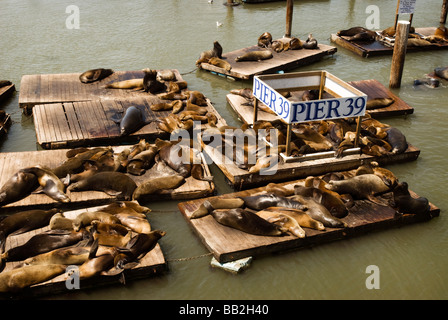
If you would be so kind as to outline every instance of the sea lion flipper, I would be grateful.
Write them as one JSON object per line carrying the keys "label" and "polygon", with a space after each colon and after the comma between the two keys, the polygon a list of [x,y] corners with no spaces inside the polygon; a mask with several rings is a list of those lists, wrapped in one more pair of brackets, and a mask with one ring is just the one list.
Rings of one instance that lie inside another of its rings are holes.
{"label": "sea lion flipper", "polygon": [[111,196],[117,196],[123,193],[121,192],[123,191],[118,191],[111,189],[103,189],[102,191]]}
{"label": "sea lion flipper", "polygon": [[95,240],[92,245],[89,253],[89,257],[87,258],[92,259],[96,256],[97,251],[99,247],[99,239],[95,239]]}

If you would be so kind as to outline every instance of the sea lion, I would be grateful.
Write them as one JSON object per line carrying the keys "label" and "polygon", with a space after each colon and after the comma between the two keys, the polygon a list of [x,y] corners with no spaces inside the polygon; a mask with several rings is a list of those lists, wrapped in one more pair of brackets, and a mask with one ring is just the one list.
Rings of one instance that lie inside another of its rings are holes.
{"label": "sea lion", "polygon": [[210,58],[215,57],[222,58],[222,51],[223,51],[222,47],[219,43],[218,41],[214,41],[213,44],[213,49],[205,51],[203,51],[200,55],[199,59],[196,61],[196,65],[199,67],[202,62],[207,62]]}
{"label": "sea lion", "polygon": [[216,221],[221,224],[250,234],[266,236],[279,236],[283,235],[288,231],[284,228],[269,222],[255,214],[251,212],[241,208],[235,208],[233,209],[217,209],[212,211],[211,214]]}
{"label": "sea lion", "polygon": [[265,194],[261,194],[252,196],[242,197],[246,206],[251,209],[256,210],[261,210],[265,209],[269,207],[280,207],[293,208],[303,210],[307,210],[306,206],[302,205],[301,203],[285,197],[281,197],[271,193],[267,193]]}
{"label": "sea lion", "polygon": [[118,213],[114,215],[119,219],[121,224],[138,233],[143,233],[147,234],[147,233],[151,232],[151,226],[145,215],[141,216],[130,213]]}
{"label": "sea lion", "polygon": [[391,127],[385,130],[387,134],[386,139],[386,141],[388,141],[392,148],[391,154],[398,154],[402,153],[406,151],[408,147],[408,144],[405,135],[398,129],[394,127]]}
{"label": "sea lion", "polygon": [[17,292],[23,289],[32,285],[44,282],[53,278],[65,272],[66,270],[66,266],[61,264],[52,264],[50,265],[38,265],[26,266],[19,268],[0,273],[0,292]]}
{"label": "sea lion", "polygon": [[50,220],[49,225],[51,230],[58,230],[56,229],[63,230],[73,230],[73,220],[64,216],[62,212],[54,214]]}
{"label": "sea lion", "polygon": [[414,86],[423,85],[424,85],[430,88],[438,88],[440,85],[440,80],[433,77],[429,77],[431,78],[419,79],[415,79],[413,83]]}
{"label": "sea lion", "polygon": [[93,235],[93,239],[98,242],[99,245],[101,245],[113,247],[122,247],[126,245],[129,241],[131,238],[131,232],[129,232],[125,235],[115,234],[96,232],[94,228]]}
{"label": "sea lion", "polygon": [[132,195],[137,186],[133,179],[123,173],[119,172],[112,172],[106,171],[104,172],[99,172],[92,176],[80,181],[70,185],[67,189],[71,192],[76,191],[84,191],[91,190],[102,191],[106,193],[111,196],[115,196],[119,200],[132,200]]}
{"label": "sea lion", "polygon": [[430,207],[428,199],[424,197],[415,198],[411,196],[409,191],[407,182],[402,182],[397,184],[397,185],[393,190],[394,207],[402,214],[414,214],[419,215],[425,218],[430,218]]}
{"label": "sea lion", "polygon": [[157,71],[157,78],[164,81],[176,81],[176,77],[175,73],[171,70],[167,69],[163,69],[165,70],[161,70]]}
{"label": "sea lion", "polygon": [[193,161],[191,161],[191,153],[195,151],[191,148],[181,145],[167,145],[160,149],[158,154],[161,160],[163,160],[166,164],[177,172],[182,176],[186,178],[190,175]]}
{"label": "sea lion", "polygon": [[97,221],[110,224],[120,224],[121,222],[116,216],[106,212],[100,211],[84,211],[76,216],[73,220],[72,224],[73,226],[73,230],[75,231],[79,231],[80,229],[89,225],[93,222],[91,221]]}
{"label": "sea lion", "polygon": [[88,237],[86,230],[77,231],[57,230],[50,230],[35,235],[22,245],[11,248],[0,256],[0,270],[3,270],[6,261],[20,261],[39,254],[51,251],[58,248],[71,246]]}
{"label": "sea lion", "polygon": [[302,47],[306,49],[316,49],[318,48],[318,44],[317,40],[313,37],[311,33],[308,36],[307,41],[306,39],[305,43],[302,43]]}
{"label": "sea lion", "polygon": [[116,115],[112,117],[112,120],[120,126],[120,136],[125,136],[135,132],[142,128],[142,127],[150,122],[146,118],[146,112],[142,106],[131,106],[125,110],[124,115],[120,118]]}
{"label": "sea lion", "polygon": [[281,212],[283,215],[287,215],[297,221],[298,223],[301,227],[313,229],[318,230],[325,230],[325,227],[323,223],[315,219],[314,219],[309,215],[303,211],[301,210],[291,208],[277,207],[271,207],[264,210]]}
{"label": "sea lion", "polygon": [[448,80],[448,67],[438,67],[434,69],[434,72],[437,76],[446,80]]}
{"label": "sea lion", "polygon": [[272,52],[268,50],[259,50],[255,51],[250,51],[245,53],[240,56],[236,57],[235,60],[236,62],[247,61],[259,61],[263,60],[270,59],[273,57]]}
{"label": "sea lion", "polygon": [[259,36],[257,43],[258,46],[264,48],[268,48],[272,42],[272,35],[268,32],[264,32],[263,34]]}
{"label": "sea lion", "polygon": [[142,90],[144,89],[143,82],[143,78],[139,78],[137,79],[132,79],[115,82],[106,85],[105,88],[112,89],[127,89]]}
{"label": "sea lion", "polygon": [[155,156],[157,155],[158,149],[156,146],[150,146],[148,149],[143,151],[131,159],[126,167],[127,172],[134,175],[141,175],[145,173],[147,169],[149,169],[154,163]]}
{"label": "sea lion", "polygon": [[366,107],[367,110],[383,108],[390,106],[391,104],[395,102],[395,100],[391,98],[375,98],[367,100]]}
{"label": "sea lion", "polygon": [[106,272],[114,266],[114,258],[118,255],[119,251],[115,247],[111,247],[107,250],[99,254],[91,254],[88,259],[88,260],[83,263],[78,269],[79,274],[79,278],[82,280],[98,275],[103,274],[101,273]]}
{"label": "sea lion", "polygon": [[294,194],[294,190],[281,186],[275,183],[268,183],[270,184],[266,185],[265,189],[267,193],[272,193],[278,196],[286,197],[291,195]]}
{"label": "sea lion", "polygon": [[145,74],[143,80],[143,90],[152,94],[156,94],[166,90],[167,86],[163,83],[157,80],[158,71],[154,70],[153,70],[146,68],[147,69],[143,69],[143,70]]}
{"label": "sea lion", "polygon": [[135,261],[142,258],[155,247],[158,242],[162,237],[166,235],[166,232],[161,230],[154,230],[147,234],[139,234],[133,237],[127,244],[125,248],[127,250],[125,254],[120,255],[116,258],[114,263],[117,268],[129,268],[131,262]]}
{"label": "sea lion", "polygon": [[47,226],[49,223],[52,217],[61,210],[55,208],[48,210],[41,210],[39,209],[23,211],[10,215],[0,221],[0,253],[4,252],[5,245],[6,239],[9,235],[16,235]]}
{"label": "sea lion", "polygon": [[153,194],[158,192],[162,190],[176,189],[185,182],[185,177],[181,175],[177,175],[159,177],[147,180],[138,186],[133,193],[132,200],[138,200],[143,196]]}
{"label": "sea lion", "polygon": [[51,198],[59,202],[67,203],[71,201],[69,197],[64,193],[65,187],[62,182],[49,168],[37,165],[39,166],[25,168],[21,170],[26,173],[31,173],[36,176],[40,186],[42,187],[42,191]]}
{"label": "sea lion", "polygon": [[396,186],[398,182],[398,178],[389,170],[381,167],[380,168],[378,162],[374,161],[370,161],[372,162],[362,164],[357,168],[355,172],[355,176],[361,175],[364,174],[374,174],[380,177],[386,185],[392,188]]}
{"label": "sea lion", "polygon": [[227,71],[230,71],[232,68],[231,64],[228,62],[222,59],[215,57],[213,57],[209,59],[208,63],[212,65],[216,66],[220,68],[222,68]]}
{"label": "sea lion", "polygon": [[306,90],[302,95],[301,99],[304,101],[316,100],[319,99],[319,90],[317,89],[312,89],[310,90]]}
{"label": "sea lion", "polygon": [[297,50],[302,49],[302,44],[301,40],[295,37],[293,37],[289,42],[289,48],[292,50]]}
{"label": "sea lion", "polygon": [[282,52],[285,48],[283,41],[275,40],[271,42],[271,47],[275,52],[279,53]]}
{"label": "sea lion", "polygon": [[147,207],[139,205],[138,202],[134,201],[116,201],[102,208],[101,209],[102,212],[107,212],[112,214],[116,214],[122,212],[128,212],[126,213],[133,212],[143,214],[145,214],[151,212],[151,209]]}
{"label": "sea lion", "polygon": [[212,211],[216,209],[226,209],[239,208],[244,205],[244,200],[240,198],[221,198],[213,198],[207,199],[191,214],[190,219],[194,219],[202,217],[208,214]]}
{"label": "sea lion", "polygon": [[[270,208],[263,210],[255,212],[257,215],[271,223],[273,223],[288,230],[288,232],[295,236],[299,238],[303,238],[306,236],[305,232],[298,223],[295,219],[288,215],[283,214],[281,210],[276,210],[272,208]],[[276,207],[280,209],[282,208]]]}
{"label": "sea lion", "polygon": [[326,184],[326,188],[332,191],[338,192],[340,194],[344,194],[348,193],[355,199],[361,200],[366,199],[378,204],[385,205],[379,201],[375,197],[375,195],[382,194],[391,191],[389,186],[387,186],[381,178],[374,174],[362,174],[364,175],[355,176],[348,179],[341,180],[337,181],[330,181]]}
{"label": "sea lion", "polygon": [[360,33],[365,32],[370,33],[372,36],[376,34],[376,32],[370,30],[362,27],[357,26],[359,27],[352,27],[348,29],[338,31],[337,34],[339,36],[353,36]]}
{"label": "sea lion", "polygon": [[79,77],[80,81],[83,83],[90,83],[94,82],[99,81],[113,74],[115,72],[111,69],[97,68],[99,69],[93,69],[83,72]]}
{"label": "sea lion", "polygon": [[114,234],[124,236],[128,234],[129,233],[129,229],[124,225],[115,223],[107,223],[101,222],[97,220],[93,220],[91,223],[90,228],[87,228],[89,232],[93,232],[94,231],[99,233]]}
{"label": "sea lion", "polygon": [[0,206],[4,206],[11,203],[18,201],[25,198],[31,194],[39,185],[37,177],[31,173],[27,173],[21,170],[17,172],[5,182],[0,191]]}

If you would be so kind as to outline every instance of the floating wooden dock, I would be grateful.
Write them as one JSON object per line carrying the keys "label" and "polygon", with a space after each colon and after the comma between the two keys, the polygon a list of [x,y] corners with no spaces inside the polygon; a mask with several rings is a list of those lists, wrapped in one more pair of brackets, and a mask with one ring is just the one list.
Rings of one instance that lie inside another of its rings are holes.
{"label": "floating wooden dock", "polygon": [[330,157],[332,158],[307,158],[310,160],[305,160],[294,162],[284,162],[280,160],[276,168],[272,168],[276,172],[268,175],[263,175],[259,173],[249,173],[249,171],[239,168],[235,163],[207,145],[203,144],[203,149],[224,174],[229,185],[236,190],[243,190],[264,185],[268,182],[281,182],[290,180],[303,178],[312,175],[319,175],[335,171],[347,171],[358,167],[364,162],[376,161],[381,167],[390,164],[417,160],[420,150],[410,144],[405,152],[398,154],[382,156],[375,156],[357,153],[355,154],[347,154],[340,158]]}
{"label": "floating wooden dock", "polygon": [[13,84],[5,86],[4,86],[0,88],[0,102],[2,102],[9,98],[15,91],[15,85]]}
{"label": "floating wooden dock", "polygon": [[335,47],[319,43],[317,49],[311,49],[289,50],[278,53],[272,50],[273,54],[273,58],[260,61],[248,61],[236,62],[235,58],[250,51],[263,50],[256,45],[222,54],[223,59],[229,63],[232,67],[230,71],[226,71],[225,69],[206,63],[201,63],[201,68],[216,73],[234,78],[246,80],[251,78],[255,75],[285,71],[310,64],[320,60],[329,55],[333,55],[338,50]]}
{"label": "floating wooden dock", "polygon": [[[61,164],[66,158],[67,149],[60,149],[58,150],[47,150],[23,152],[16,152],[0,153],[0,187],[19,170],[23,168],[39,165],[54,168]],[[100,191],[81,191],[79,192],[67,192],[72,201],[67,204],[59,203],[44,194],[32,194],[21,200],[4,206],[0,209],[2,213],[22,210],[26,210],[40,208],[51,208],[57,206],[63,208],[67,207],[72,208],[99,205],[109,202],[115,198]],[[186,182],[174,190],[165,190],[157,194],[145,196],[143,200],[153,201],[170,200],[182,200],[208,196],[214,194],[215,186],[213,182],[197,180],[190,176],[186,178]],[[148,170],[144,175],[140,176],[128,175],[139,185],[148,179],[156,177],[158,173],[153,170]],[[206,174],[210,176],[210,172],[207,163],[203,160],[203,166]],[[117,154],[125,148],[129,146],[112,147]]]}
{"label": "floating wooden dock", "polygon": [[[394,116],[411,114],[414,112],[414,108],[410,106],[405,102],[389,90],[382,84],[378,81],[374,79],[367,80],[354,81],[348,82],[348,83],[368,96],[368,100],[376,98],[390,98],[394,99],[394,103],[387,107],[368,110],[368,112],[372,117],[377,118],[388,116]],[[250,125],[253,124],[254,115],[253,114],[253,104],[247,104],[248,100],[241,96],[230,93],[226,97],[227,101],[243,122]],[[263,121],[271,121],[278,120],[278,115],[258,109],[257,119]],[[300,97],[303,91],[299,91],[296,96]]]}
{"label": "floating wooden dock", "polygon": [[[335,34],[331,34],[330,38],[332,42],[342,47],[351,51],[360,56],[365,57],[375,56],[382,55],[393,55],[393,46],[390,45],[381,41],[357,41],[355,42],[349,41]],[[446,44],[433,44],[425,46],[408,46],[406,52],[428,51],[448,49],[448,43]],[[436,29],[435,27],[427,27],[423,28],[415,28],[416,32],[424,36],[428,36],[433,35]]]}
{"label": "floating wooden dock", "polygon": [[[124,271],[124,276],[125,280],[132,280],[139,279],[161,274],[167,270],[167,263],[164,257],[163,253],[159,244],[157,244],[154,249],[149,252],[139,260],[139,264],[132,268]],[[15,298],[19,297],[22,298],[34,298],[45,295],[54,295],[60,293],[68,293],[72,291],[67,288],[66,284],[67,274],[62,274],[46,282],[32,286],[16,294],[0,294],[0,297],[6,298],[10,297]],[[122,285],[120,282],[122,275],[109,276],[101,275],[80,281],[80,290],[115,284]],[[23,244],[35,235],[50,230],[49,226],[30,231],[19,235],[7,236],[5,251]],[[102,206],[96,207],[88,207],[76,210],[64,211],[64,216],[68,218],[73,219],[82,212],[87,211],[95,211],[101,208]],[[21,261],[15,262],[7,262],[3,273],[20,265]]]}
{"label": "floating wooden dock", "polygon": [[[183,202],[178,205],[180,211],[193,230],[205,246],[214,256],[216,260],[221,263],[232,261],[250,256],[255,257],[279,252],[292,249],[305,248],[326,243],[332,241],[344,239],[362,235],[370,232],[384,230],[419,222],[421,221],[417,216],[406,214],[400,218],[396,218],[395,211],[392,207],[381,206],[365,200],[357,200],[355,205],[350,210],[346,217],[341,219],[349,225],[345,228],[327,228],[323,231],[305,228],[306,238],[299,238],[289,235],[277,237],[261,236],[249,234],[220,224],[210,215],[197,219],[188,219],[191,215],[206,199],[197,199],[191,201]],[[225,198],[249,196],[266,191],[264,187],[222,195],[216,197]],[[295,184],[304,184],[304,179],[280,184],[280,185],[292,190]],[[440,209],[431,204],[431,217],[439,216]],[[382,197],[390,201],[391,192]],[[411,192],[412,196],[417,197],[415,193]],[[347,173],[348,176],[354,173]]]}

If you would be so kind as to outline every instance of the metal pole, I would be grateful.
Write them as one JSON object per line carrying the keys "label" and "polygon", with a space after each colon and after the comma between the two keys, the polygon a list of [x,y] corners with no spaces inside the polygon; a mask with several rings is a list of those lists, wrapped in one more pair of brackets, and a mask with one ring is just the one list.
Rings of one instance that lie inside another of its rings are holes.
{"label": "metal pole", "polygon": [[397,30],[395,36],[395,40],[390,73],[390,79],[389,88],[399,88],[401,85],[401,81],[406,53],[408,34],[409,36],[410,22],[406,21],[399,21],[397,26]]}
{"label": "metal pole", "polygon": [[287,0],[286,9],[286,30],[285,37],[291,37],[292,24],[293,10],[293,0]]}

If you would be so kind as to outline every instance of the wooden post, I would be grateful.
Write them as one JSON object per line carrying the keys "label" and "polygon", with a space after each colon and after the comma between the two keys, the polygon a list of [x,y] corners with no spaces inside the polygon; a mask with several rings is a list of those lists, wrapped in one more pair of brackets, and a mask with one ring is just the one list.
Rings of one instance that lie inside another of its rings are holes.
{"label": "wooden post", "polygon": [[399,21],[397,26],[397,30],[395,36],[395,40],[390,73],[390,79],[389,88],[399,88],[401,85],[401,81],[406,51],[408,35],[409,35],[410,22],[406,21]]}
{"label": "wooden post", "polygon": [[285,37],[291,37],[292,24],[293,10],[293,0],[287,0],[286,9],[286,30]]}
{"label": "wooden post", "polygon": [[397,4],[396,13],[394,24],[394,31],[395,31],[397,26],[399,14],[398,11],[399,13],[400,0],[397,0]]}
{"label": "wooden post", "polygon": [[255,121],[256,123],[258,116],[257,118],[258,114],[258,99],[256,98],[254,98],[254,112],[253,121],[253,125],[255,125]]}
{"label": "wooden post", "polygon": [[445,24],[446,22],[447,16],[448,4],[448,0],[444,0],[442,6],[442,11],[440,21],[441,24]]}
{"label": "wooden post", "polygon": [[361,116],[357,117],[357,124],[355,140],[354,145],[355,148],[358,147],[359,143],[359,137],[361,128],[361,124],[362,120],[361,121]]}
{"label": "wooden post", "polygon": [[287,129],[286,146],[286,156],[288,157],[290,156],[291,148],[290,143],[291,145],[291,135],[292,125],[289,123],[288,122]]}

